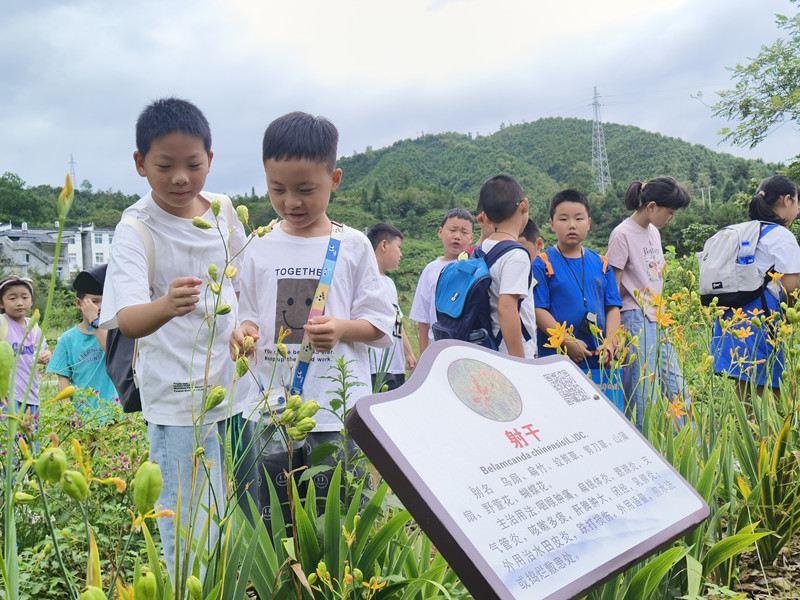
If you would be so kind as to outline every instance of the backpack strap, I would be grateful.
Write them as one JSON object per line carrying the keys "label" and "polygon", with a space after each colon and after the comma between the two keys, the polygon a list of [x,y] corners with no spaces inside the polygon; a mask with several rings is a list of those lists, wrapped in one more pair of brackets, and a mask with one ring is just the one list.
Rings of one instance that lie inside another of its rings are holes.
{"label": "backpack strap", "polygon": [[130,215],[122,217],[121,222],[130,226],[138,235],[143,243],[146,259],[148,266],[148,274],[149,294],[152,300],[154,294],[153,283],[154,279],[155,259],[155,253],[154,244],[150,230],[142,221]]}
{"label": "backpack strap", "polygon": [[[488,253],[484,252],[479,245],[472,254],[477,258],[483,258],[488,268],[490,268],[504,255],[512,250],[519,248],[525,251],[530,262],[530,255],[526,247],[518,242],[510,240],[505,240],[496,244]],[[526,341],[530,340],[532,337],[520,319],[523,338]],[[498,335],[494,338],[495,346],[499,347],[502,340],[502,331],[498,331]],[[528,287],[531,287],[533,276],[532,269],[528,269]],[[521,306],[523,299],[521,298],[518,303],[518,311]]]}
{"label": "backpack strap", "polygon": [[537,256],[545,263],[545,273],[548,278],[554,276],[554,271],[552,265],[546,252],[542,252]]}

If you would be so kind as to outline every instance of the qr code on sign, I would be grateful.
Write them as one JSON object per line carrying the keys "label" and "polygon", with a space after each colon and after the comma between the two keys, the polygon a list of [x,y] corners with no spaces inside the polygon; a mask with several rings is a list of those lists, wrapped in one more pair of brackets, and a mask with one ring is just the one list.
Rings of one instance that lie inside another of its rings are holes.
{"label": "qr code on sign", "polygon": [[560,370],[555,372],[544,374],[545,378],[562,398],[569,405],[585,401],[590,399],[590,397],[575,378],[574,374],[564,370]]}

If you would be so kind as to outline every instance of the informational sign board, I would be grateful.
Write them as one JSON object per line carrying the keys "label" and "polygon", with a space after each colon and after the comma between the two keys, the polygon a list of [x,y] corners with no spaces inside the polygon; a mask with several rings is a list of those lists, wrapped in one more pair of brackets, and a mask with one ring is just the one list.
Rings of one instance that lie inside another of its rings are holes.
{"label": "informational sign board", "polygon": [[602,581],[646,557],[706,519],[710,509],[700,497],[567,357],[552,357],[531,361],[512,358],[471,344],[451,341],[434,343],[424,354],[409,380],[398,389],[360,399],[348,417],[347,428],[474,597],[486,600],[575,599]]}

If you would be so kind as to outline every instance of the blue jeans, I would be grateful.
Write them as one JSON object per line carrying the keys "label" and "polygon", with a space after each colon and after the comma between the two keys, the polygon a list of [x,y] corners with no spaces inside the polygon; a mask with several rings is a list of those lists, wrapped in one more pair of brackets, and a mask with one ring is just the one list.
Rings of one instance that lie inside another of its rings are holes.
{"label": "blue jeans", "polygon": [[[169,426],[147,423],[150,448],[150,460],[158,463],[162,470],[163,487],[156,505],[164,509],[177,510],[178,499],[180,494],[181,516],[181,527],[188,527],[190,504],[193,508],[192,520],[195,524],[197,538],[205,525],[211,506],[219,519],[223,516],[225,508],[226,488],[224,450],[217,438],[217,433],[225,440],[225,420],[206,426],[200,437],[204,452],[202,458],[209,465],[208,471],[199,463],[195,488],[194,500],[191,496],[193,469],[193,457],[196,447],[194,426]],[[173,582],[175,582],[176,514],[175,518],[159,518],[158,524],[168,571]],[[218,525],[212,515],[207,541],[207,550],[211,551],[219,538]],[[181,536],[181,557],[185,547]],[[201,573],[205,573],[205,568],[201,566]],[[193,570],[190,563],[188,570]],[[190,562],[195,558],[193,553]]]}
{"label": "blue jeans", "polygon": [[[635,424],[638,430],[642,432],[645,403],[643,399],[648,398],[651,407],[662,393],[669,402],[676,396],[683,397],[688,411],[690,400],[689,394],[672,346],[668,340],[660,340],[657,324],[646,319],[642,310],[627,310],[621,312],[621,322],[626,331],[635,336],[639,335],[639,348],[632,347],[630,352],[635,353],[637,357],[624,369],[623,384],[627,401],[625,415],[630,418],[635,410]],[[677,425],[683,426],[683,418]]]}

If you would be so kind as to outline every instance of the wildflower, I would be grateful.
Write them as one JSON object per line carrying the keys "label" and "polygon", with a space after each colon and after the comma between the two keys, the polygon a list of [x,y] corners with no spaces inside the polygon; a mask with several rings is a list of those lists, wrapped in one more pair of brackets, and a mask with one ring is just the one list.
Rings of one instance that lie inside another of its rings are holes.
{"label": "wildflower", "polygon": [[364,582],[363,585],[372,591],[376,591],[380,589],[386,585],[386,581],[379,582],[377,578],[374,576],[370,578],[369,582]]}
{"label": "wildflower", "polygon": [[682,417],[686,415],[685,404],[679,396],[674,396],[672,401],[669,403],[667,411],[667,416],[676,422]]}
{"label": "wildflower", "polygon": [[655,316],[657,324],[662,327],[667,327],[678,322],[671,318],[671,315],[669,312],[665,312],[661,306],[655,312]]}
{"label": "wildflower", "polygon": [[768,272],[767,274],[771,279],[773,284],[774,284],[778,285],[780,280],[784,275],[783,273],[773,272]]}
{"label": "wildflower", "polygon": [[74,190],[70,175],[67,174],[64,187],[59,195],[57,203],[57,210],[58,220],[62,222],[66,219],[72,205],[74,197]]}
{"label": "wildflower", "polygon": [[556,328],[547,328],[547,332],[549,336],[548,342],[543,345],[548,348],[560,348],[564,343],[568,333],[572,333],[572,329],[571,325],[568,331],[565,321],[561,323],[557,324]]}
{"label": "wildflower", "polygon": [[117,493],[122,493],[126,490],[127,485],[125,481],[118,477],[111,477],[104,479],[94,479],[97,481],[105,485],[116,485]]}
{"label": "wildflower", "polygon": [[752,329],[748,327],[745,328],[738,328],[733,331],[733,335],[739,340],[743,340],[755,334]]}
{"label": "wildflower", "polygon": [[226,278],[231,279],[235,278],[237,274],[237,270],[235,266],[230,265],[225,269],[224,273]]}

